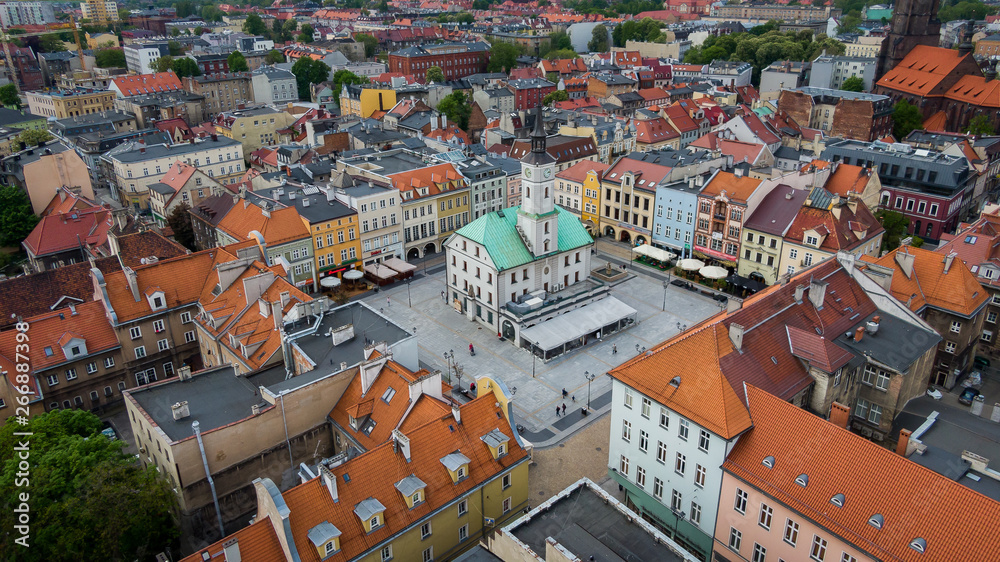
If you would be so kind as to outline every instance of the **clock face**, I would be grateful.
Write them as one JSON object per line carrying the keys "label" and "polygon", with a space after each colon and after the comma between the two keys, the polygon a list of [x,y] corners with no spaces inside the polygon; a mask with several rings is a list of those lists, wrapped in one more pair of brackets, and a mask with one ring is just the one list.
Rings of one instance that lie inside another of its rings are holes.
{"label": "clock face", "polygon": [[551,169],[546,169],[544,172],[544,177],[547,179],[551,177],[552,173]]}
{"label": "clock face", "polygon": [[525,173],[526,177],[530,178],[532,174],[530,168],[529,168],[525,170]]}

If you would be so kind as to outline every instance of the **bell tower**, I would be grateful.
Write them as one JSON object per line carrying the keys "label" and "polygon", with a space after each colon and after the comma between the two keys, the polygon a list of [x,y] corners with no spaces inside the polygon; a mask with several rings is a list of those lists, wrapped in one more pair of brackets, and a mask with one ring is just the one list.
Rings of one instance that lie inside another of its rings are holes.
{"label": "bell tower", "polygon": [[939,0],[898,0],[895,5],[890,27],[890,33],[883,41],[876,71],[876,81],[902,61],[909,52],[918,45],[938,47],[940,43],[940,33],[941,23],[938,19],[940,4]]}
{"label": "bell tower", "polygon": [[534,127],[530,136],[531,150],[522,161],[522,203],[517,216],[517,228],[529,250],[536,257],[555,252],[558,247],[558,214],[555,209],[554,200],[554,186],[555,160],[546,152],[546,134],[544,129],[541,103],[538,104]]}

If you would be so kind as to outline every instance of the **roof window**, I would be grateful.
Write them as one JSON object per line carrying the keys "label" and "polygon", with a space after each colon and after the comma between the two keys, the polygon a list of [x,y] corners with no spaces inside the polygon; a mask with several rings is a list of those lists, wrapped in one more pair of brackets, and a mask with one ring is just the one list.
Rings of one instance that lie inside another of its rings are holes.
{"label": "roof window", "polygon": [[803,487],[807,487],[808,481],[808,475],[804,473],[802,474],[801,474],[795,478],[795,483]]}
{"label": "roof window", "polygon": [[830,503],[838,507],[843,507],[846,500],[845,495],[841,493],[837,493],[831,498]]}
{"label": "roof window", "polygon": [[875,514],[869,518],[868,523],[877,529],[881,529],[884,524],[884,517],[880,514]]}
{"label": "roof window", "polygon": [[921,553],[925,552],[927,544],[925,539],[918,537],[910,542],[909,547]]}
{"label": "roof window", "polygon": [[762,460],[762,464],[766,467],[770,469],[774,467],[775,463],[775,457],[769,455]]}

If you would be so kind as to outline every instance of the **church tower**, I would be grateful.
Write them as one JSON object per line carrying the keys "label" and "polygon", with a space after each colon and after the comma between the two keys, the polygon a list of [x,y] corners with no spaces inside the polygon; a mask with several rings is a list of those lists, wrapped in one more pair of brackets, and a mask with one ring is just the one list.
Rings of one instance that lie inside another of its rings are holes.
{"label": "church tower", "polygon": [[558,215],[554,203],[554,187],[555,161],[546,151],[546,135],[543,124],[542,107],[539,103],[537,110],[534,127],[530,136],[531,150],[522,161],[522,203],[517,216],[517,228],[532,255],[536,257],[552,253],[558,249]]}
{"label": "church tower", "polygon": [[876,71],[876,80],[879,79],[904,59],[906,55],[918,45],[938,47],[940,43],[940,33],[941,23],[938,19],[938,12],[940,8],[939,0],[898,0],[895,5],[890,27],[890,33],[883,41]]}

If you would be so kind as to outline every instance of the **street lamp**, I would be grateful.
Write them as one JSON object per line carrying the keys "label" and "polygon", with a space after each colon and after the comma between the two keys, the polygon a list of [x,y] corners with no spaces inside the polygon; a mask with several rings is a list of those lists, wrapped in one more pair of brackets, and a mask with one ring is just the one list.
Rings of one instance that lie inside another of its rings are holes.
{"label": "street lamp", "polygon": [[412,308],[410,292],[410,287],[411,279],[407,279],[406,281],[408,300],[408,307]]}
{"label": "street lamp", "polygon": [[[669,285],[669,279],[662,282],[663,290],[664,288],[663,294],[663,298],[662,311],[665,311],[665,305],[667,289]],[[669,278],[669,273],[668,276]]]}
{"label": "street lamp", "polygon": [[451,361],[454,357],[454,350],[450,350],[442,355],[445,357],[448,362],[448,369],[449,383],[451,379]]}
{"label": "street lamp", "polygon": [[588,389],[587,410],[589,414],[590,409],[591,395],[591,382],[595,379],[597,375],[589,373],[589,371],[585,371],[585,377],[588,382]]}
{"label": "street lamp", "polygon": [[535,378],[536,356],[535,349],[538,345],[534,342],[530,342],[532,346],[531,350],[532,358],[532,378]]}

